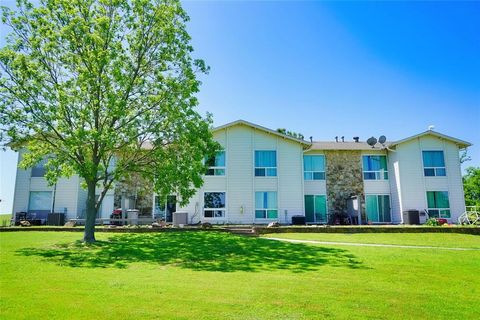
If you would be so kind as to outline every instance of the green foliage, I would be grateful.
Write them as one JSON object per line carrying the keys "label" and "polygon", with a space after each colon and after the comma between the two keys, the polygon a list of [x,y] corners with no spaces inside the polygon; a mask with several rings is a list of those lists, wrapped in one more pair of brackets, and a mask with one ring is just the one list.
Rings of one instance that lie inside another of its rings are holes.
{"label": "green foliage", "polygon": [[480,206],[480,167],[469,167],[466,169],[466,173],[463,177],[463,181],[465,197],[465,201],[467,206]]}
{"label": "green foliage", "polygon": [[465,163],[463,162],[471,161],[471,156],[468,155],[468,149],[463,150],[460,154],[460,163]]}
{"label": "green foliage", "polygon": [[0,227],[6,226],[10,226],[11,214],[0,214]]}
{"label": "green foliage", "polygon": [[430,226],[440,226],[440,225],[439,221],[435,218],[429,218],[425,223],[425,225]]}
{"label": "green foliage", "polygon": [[279,128],[278,127],[277,132],[287,135],[297,139],[304,140],[304,136],[303,134],[291,131],[286,130],[288,129],[283,128]]}
{"label": "green foliage", "polygon": [[191,58],[193,50],[186,28],[188,17],[178,0],[94,0],[82,1],[60,0],[45,0],[35,7],[26,0],[19,0],[16,12],[3,7],[3,23],[11,27],[13,32],[8,36],[6,46],[0,49],[0,142],[17,148],[25,147],[28,151],[21,163],[21,167],[30,167],[43,158],[48,158],[46,177],[52,185],[59,177],[77,174],[84,179],[89,190],[99,188],[102,192],[97,202],[90,193],[87,208],[87,220],[93,217],[105,194],[115,181],[136,172],[152,183],[159,195],[177,193],[181,204],[185,204],[202,183],[203,161],[204,157],[215,153],[218,148],[210,133],[211,116],[202,117],[196,110],[198,102],[195,96],[201,83],[196,78],[197,73],[206,73],[208,68],[203,61]]}

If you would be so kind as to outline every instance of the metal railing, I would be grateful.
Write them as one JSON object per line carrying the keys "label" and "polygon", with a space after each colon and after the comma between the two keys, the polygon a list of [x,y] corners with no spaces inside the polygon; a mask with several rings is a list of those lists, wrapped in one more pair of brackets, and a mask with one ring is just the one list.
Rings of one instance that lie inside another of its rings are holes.
{"label": "metal railing", "polygon": [[458,219],[458,223],[460,224],[464,224],[473,225],[480,224],[480,206],[466,206],[466,210]]}

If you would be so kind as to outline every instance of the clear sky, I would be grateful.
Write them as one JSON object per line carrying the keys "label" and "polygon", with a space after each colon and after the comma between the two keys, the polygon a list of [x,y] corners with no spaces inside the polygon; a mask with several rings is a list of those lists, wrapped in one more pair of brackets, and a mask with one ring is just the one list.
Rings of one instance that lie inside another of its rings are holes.
{"label": "clear sky", "polygon": [[[203,86],[199,95],[201,112],[213,112],[216,126],[241,118],[274,129],[282,127],[311,136],[316,140],[333,140],[335,136],[345,136],[349,141],[354,136],[360,136],[362,141],[371,136],[386,135],[388,140],[397,140],[426,130],[429,125],[435,125],[435,130],[473,143],[469,151],[472,158],[466,165],[480,165],[480,2],[316,2],[186,1],[184,6],[191,18],[189,26],[196,57],[204,59],[211,68],[210,75],[202,76]],[[14,154],[0,152],[0,193],[0,212],[10,212],[16,158]],[[4,43],[6,29],[2,25],[0,44]],[[8,6],[13,1],[3,0]]]}

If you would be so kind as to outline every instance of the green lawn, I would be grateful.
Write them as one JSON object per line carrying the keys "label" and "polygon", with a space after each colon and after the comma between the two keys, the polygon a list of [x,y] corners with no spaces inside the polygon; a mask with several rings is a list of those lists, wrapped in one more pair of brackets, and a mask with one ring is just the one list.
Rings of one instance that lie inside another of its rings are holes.
{"label": "green lawn", "polygon": [[276,233],[264,235],[264,237],[268,237],[303,240],[309,240],[354,243],[406,245],[430,246],[447,247],[480,248],[480,237],[476,235],[470,235],[450,233],[363,233],[350,234],[340,233]]}
{"label": "green lawn", "polygon": [[[0,319],[252,319],[473,319],[478,317],[480,302],[480,251],[458,251],[313,245],[286,243],[258,238],[248,238],[213,232],[179,232],[148,234],[98,234],[99,243],[88,248],[75,241],[81,237],[80,233],[55,232],[0,233]],[[445,234],[417,235],[419,244],[445,241]],[[461,246],[478,247],[479,237],[456,235]],[[363,236],[368,237],[382,237],[377,234]]]}

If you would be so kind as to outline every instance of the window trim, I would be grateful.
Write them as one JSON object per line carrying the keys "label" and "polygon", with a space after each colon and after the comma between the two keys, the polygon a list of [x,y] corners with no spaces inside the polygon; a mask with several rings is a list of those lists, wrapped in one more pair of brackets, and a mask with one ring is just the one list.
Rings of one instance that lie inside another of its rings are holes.
{"label": "window trim", "polygon": [[[363,181],[388,181],[390,177],[389,178],[388,163],[388,156],[385,154],[363,154],[361,155],[362,169],[362,177]],[[369,156],[367,157],[374,156],[384,156],[386,160],[386,167],[388,167],[384,170],[365,170],[364,165],[363,158]],[[365,173],[374,173],[375,175],[375,179],[365,179]],[[385,177],[385,172],[387,177],[386,179]]]}
{"label": "window trim", "polygon": [[[445,158],[445,153],[443,149],[441,150],[430,149],[424,150],[422,148],[422,156],[423,176],[426,177],[430,178],[435,177],[446,177],[447,175],[446,165]],[[424,156],[423,158],[424,152],[442,152],[444,165],[443,167],[425,167]],[[426,168],[427,169],[433,170],[434,175],[426,175],[425,172]],[[445,175],[439,175],[437,174],[437,170],[442,170],[442,168],[445,173]]]}
{"label": "window trim", "polygon": [[[226,219],[226,218],[227,210],[226,212],[227,204],[227,192],[225,191],[215,191],[217,190],[212,191],[208,190],[210,191],[204,191],[203,194],[203,200],[202,213],[202,217],[205,219]],[[206,208],[205,205],[205,194],[207,193],[224,193],[224,201],[225,203],[223,208]],[[221,217],[214,217],[216,216],[210,217],[206,217],[205,214],[205,210],[216,211],[221,211],[223,212],[223,216]]]}
{"label": "window trim", "polygon": [[[326,181],[326,158],[324,154],[303,154],[302,160],[303,162],[302,164],[303,168],[303,179],[306,181]],[[323,157],[324,166],[324,170],[322,171],[314,171],[306,170],[305,167],[305,157],[307,156],[311,156],[316,157],[314,156]],[[323,172],[323,178],[319,179],[315,179],[314,177],[314,173],[318,173],[322,174]],[[306,176],[307,173],[311,173],[312,177],[312,179],[307,179]]]}
{"label": "window trim", "polygon": [[[254,177],[267,178],[273,178],[278,177],[278,153],[276,149],[254,149],[253,161],[254,163]],[[275,152],[275,158],[276,166],[274,167],[257,167],[256,164],[256,152],[263,152],[261,151]],[[267,174],[268,170],[269,169],[275,169],[275,175],[269,175]],[[257,169],[262,170],[264,170],[265,175],[256,175]]]}
{"label": "window trim", "polygon": [[[254,217],[255,220],[263,220],[261,221],[270,220],[279,220],[279,216],[278,199],[278,191],[254,191],[254,200],[255,204]],[[276,194],[276,204],[275,208],[271,207],[265,208],[257,208],[256,198],[256,194],[259,193],[266,193],[268,192],[275,192]],[[276,210],[277,217],[275,218],[268,218],[268,211],[273,211],[271,210]],[[264,211],[264,217],[262,218],[257,218],[256,213],[257,215],[257,211]]]}
{"label": "window trim", "polygon": [[[434,191],[428,190],[426,190],[425,194],[426,198],[427,206],[426,204],[428,215],[432,218],[436,218],[451,219],[451,212],[450,199],[450,195],[449,191],[433,190]],[[430,208],[428,202],[428,192],[435,192],[433,193],[440,192],[446,192],[447,194],[447,198],[449,203],[449,207],[447,208],[440,208],[434,207],[436,208]],[[443,210],[448,210],[449,212],[449,217],[447,217],[441,216],[441,211],[445,211]],[[435,217],[431,216],[430,212],[434,210],[437,211],[438,211],[438,217]]]}
{"label": "window trim", "polygon": [[388,196],[389,198],[389,206],[390,210],[389,214],[390,216],[390,221],[379,221],[380,214],[378,210],[377,215],[377,221],[372,221],[372,223],[377,223],[381,224],[388,223],[392,223],[393,218],[392,215],[392,198],[391,194],[387,193],[367,193],[366,192],[364,202],[365,200],[365,215],[367,223],[369,222],[367,210],[367,196],[376,196],[377,208],[379,208],[379,196]]}
{"label": "window trim", "polygon": [[[224,160],[225,164],[224,166],[208,166],[205,175],[207,177],[225,177],[226,175],[226,169],[227,157],[226,152],[225,150],[221,150],[216,153],[218,153],[223,152],[224,156]],[[217,172],[217,170],[223,170],[223,174],[216,174]],[[208,174],[208,170],[214,170],[214,174]],[[205,163],[209,160],[207,159],[206,158]],[[216,158],[216,155],[215,156]]]}

